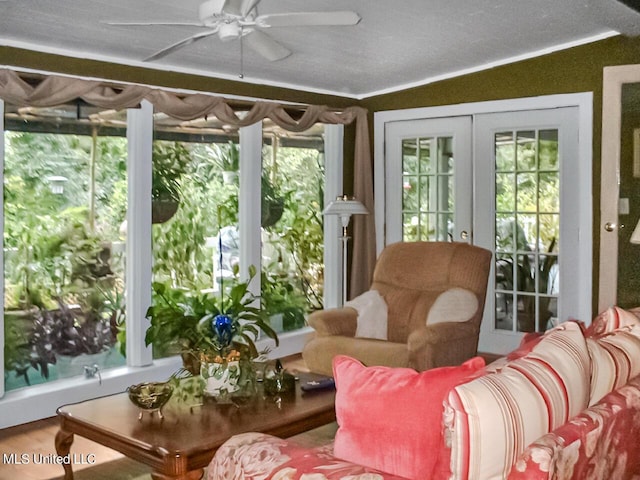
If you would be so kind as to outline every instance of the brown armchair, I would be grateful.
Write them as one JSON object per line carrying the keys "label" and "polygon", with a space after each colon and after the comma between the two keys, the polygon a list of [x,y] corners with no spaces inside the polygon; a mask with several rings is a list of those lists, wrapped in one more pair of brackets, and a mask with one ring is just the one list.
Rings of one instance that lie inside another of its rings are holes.
{"label": "brown armchair", "polygon": [[441,366],[459,364],[476,354],[492,255],[488,250],[464,243],[430,242],[402,242],[388,245],[379,256],[374,272],[371,288],[380,294],[388,311],[386,318],[386,339],[357,337],[356,332],[367,318],[359,318],[358,310],[349,306],[318,311],[309,316],[308,323],[315,331],[315,336],[303,348],[303,358],[308,368],[314,372],[332,375],[332,358],[340,353],[356,358],[366,365],[384,365],[394,367],[410,367],[420,371]]}

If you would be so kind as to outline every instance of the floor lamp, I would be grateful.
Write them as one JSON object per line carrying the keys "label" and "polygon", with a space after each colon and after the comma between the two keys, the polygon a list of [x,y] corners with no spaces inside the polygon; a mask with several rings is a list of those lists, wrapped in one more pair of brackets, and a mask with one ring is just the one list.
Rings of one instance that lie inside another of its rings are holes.
{"label": "floor lamp", "polygon": [[352,197],[351,198],[346,195],[342,195],[337,197],[335,201],[331,202],[323,211],[323,215],[336,215],[340,217],[342,228],[342,234],[341,238],[343,247],[342,257],[343,271],[343,284],[342,304],[343,306],[347,299],[347,243],[350,238],[347,233],[347,228],[349,224],[351,216],[357,214],[367,214],[369,213],[365,206],[360,202]]}
{"label": "floor lamp", "polygon": [[635,244],[640,244],[640,221],[639,219],[638,223],[635,228],[630,239],[630,243]]}

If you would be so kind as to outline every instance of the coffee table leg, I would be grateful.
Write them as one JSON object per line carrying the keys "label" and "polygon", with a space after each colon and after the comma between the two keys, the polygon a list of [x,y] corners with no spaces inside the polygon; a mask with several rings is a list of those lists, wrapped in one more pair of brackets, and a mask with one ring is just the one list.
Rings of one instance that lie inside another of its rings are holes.
{"label": "coffee table leg", "polygon": [[168,476],[164,474],[154,472],[150,473],[153,480],[199,480],[203,477],[204,473],[204,469],[199,469],[188,472],[183,475],[173,476]]}
{"label": "coffee table leg", "polygon": [[[73,442],[74,438],[74,434],[66,431],[61,428],[57,433],[55,439],[55,445],[56,451],[59,456],[65,456],[69,454],[71,446]],[[73,476],[72,467],[70,463],[64,463],[63,466],[65,473],[64,480],[73,480]]]}

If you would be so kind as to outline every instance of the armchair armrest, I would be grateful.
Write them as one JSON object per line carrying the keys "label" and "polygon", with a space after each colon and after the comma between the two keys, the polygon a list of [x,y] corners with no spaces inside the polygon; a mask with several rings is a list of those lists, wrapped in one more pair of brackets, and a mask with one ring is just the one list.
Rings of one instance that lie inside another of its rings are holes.
{"label": "armchair armrest", "polygon": [[338,308],[315,311],[308,317],[307,322],[316,332],[317,336],[325,336],[338,335],[351,337],[355,336],[357,325],[357,318],[358,314],[356,310],[347,306],[346,308]]}
{"label": "armchair armrest", "polygon": [[477,346],[477,326],[470,322],[444,322],[431,325],[426,325],[410,333],[407,340],[407,346],[409,353],[409,360],[411,365],[419,370],[423,370],[441,366],[459,364],[476,354]]}

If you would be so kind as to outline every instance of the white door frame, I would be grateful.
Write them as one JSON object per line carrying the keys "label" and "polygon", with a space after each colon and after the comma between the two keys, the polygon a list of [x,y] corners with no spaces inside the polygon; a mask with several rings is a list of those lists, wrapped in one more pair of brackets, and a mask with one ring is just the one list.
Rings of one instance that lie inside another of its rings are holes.
{"label": "white door frame", "polygon": [[598,312],[602,312],[607,308],[616,304],[617,300],[618,252],[618,233],[619,229],[618,220],[618,204],[620,184],[620,160],[622,109],[622,84],[640,82],[640,65],[625,65],[621,66],[604,67],[603,74],[602,138],[601,145],[601,163],[600,240],[598,304]]}
{"label": "white door frame", "polygon": [[[374,179],[375,199],[376,245],[378,255],[385,246],[385,147],[384,143],[386,124],[390,122],[442,117],[565,107],[579,107],[579,139],[578,152],[581,167],[576,180],[581,185],[589,186],[580,190],[579,202],[582,207],[579,220],[580,230],[579,255],[584,261],[581,266],[585,272],[593,272],[592,203],[592,162],[593,128],[593,92],[563,94],[451,105],[378,112],[374,113],[374,170],[376,174]],[[592,274],[577,276],[576,280],[579,284],[580,300],[576,317],[588,323],[592,317]]]}

